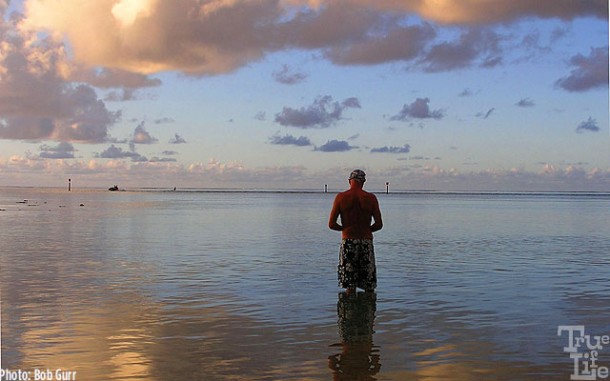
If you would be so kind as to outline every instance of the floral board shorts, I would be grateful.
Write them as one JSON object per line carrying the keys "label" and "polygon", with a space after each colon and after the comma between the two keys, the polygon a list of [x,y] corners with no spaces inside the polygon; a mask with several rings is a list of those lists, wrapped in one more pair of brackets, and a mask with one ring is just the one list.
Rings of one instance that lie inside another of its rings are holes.
{"label": "floral board shorts", "polygon": [[366,290],[374,290],[377,285],[376,268],[373,241],[369,239],[343,239],[340,246],[338,272],[338,282],[340,287],[345,288],[353,288],[357,287]]}

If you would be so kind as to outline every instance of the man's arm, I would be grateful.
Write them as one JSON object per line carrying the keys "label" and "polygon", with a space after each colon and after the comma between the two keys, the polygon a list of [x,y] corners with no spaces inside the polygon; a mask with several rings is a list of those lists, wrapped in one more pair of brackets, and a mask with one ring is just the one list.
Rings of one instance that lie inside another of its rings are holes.
{"label": "man's arm", "polygon": [[333,206],[331,210],[328,225],[331,230],[341,231],[344,229],[343,228],[337,221],[340,214],[340,204],[339,195],[337,195],[334,201]]}
{"label": "man's arm", "polygon": [[371,232],[375,232],[382,229],[383,225],[382,218],[380,210],[378,201],[375,195],[372,195],[373,203],[373,209],[372,213],[374,221],[373,225],[371,225]]}

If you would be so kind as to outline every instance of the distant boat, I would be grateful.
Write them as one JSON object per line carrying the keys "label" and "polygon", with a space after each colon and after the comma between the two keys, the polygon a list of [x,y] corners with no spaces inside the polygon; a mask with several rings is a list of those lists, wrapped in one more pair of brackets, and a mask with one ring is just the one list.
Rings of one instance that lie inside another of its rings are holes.
{"label": "distant boat", "polygon": [[107,190],[112,191],[118,191],[119,189],[120,188],[116,185],[115,185],[111,187]]}

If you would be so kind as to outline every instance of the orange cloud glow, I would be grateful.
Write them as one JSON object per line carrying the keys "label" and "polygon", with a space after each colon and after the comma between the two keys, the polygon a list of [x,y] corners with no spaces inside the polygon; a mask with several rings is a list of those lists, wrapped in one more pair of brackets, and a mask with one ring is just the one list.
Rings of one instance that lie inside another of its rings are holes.
{"label": "orange cloud glow", "polygon": [[[570,19],[581,16],[607,17],[608,6],[606,1],[541,0],[537,1],[523,0],[501,1],[487,0],[287,0],[280,2],[273,0],[212,0],[203,2],[190,0],[161,1],[157,0],[101,0],[84,2],[80,0],[27,0],[25,4],[25,27],[36,30],[46,30],[56,38],[68,40],[77,61],[92,66],[100,66],[145,74],[175,69],[191,75],[212,75],[233,71],[271,52],[289,48],[322,49],[349,49],[340,45],[349,42],[356,44],[371,43],[370,34],[380,12],[387,12],[419,15],[423,20],[441,24],[461,24],[468,25],[510,21],[523,17],[559,18]],[[403,57],[404,52],[383,52],[386,57]],[[418,39],[413,39],[407,46],[418,46]],[[366,56],[364,62],[377,62]],[[416,32],[410,37],[419,37]]]}

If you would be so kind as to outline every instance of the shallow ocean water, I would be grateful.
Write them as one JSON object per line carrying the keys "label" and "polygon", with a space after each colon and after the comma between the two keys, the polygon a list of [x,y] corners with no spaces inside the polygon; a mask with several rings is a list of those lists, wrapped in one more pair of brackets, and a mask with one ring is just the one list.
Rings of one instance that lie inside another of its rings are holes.
{"label": "shallow ocean water", "polygon": [[[375,294],[342,295],[335,278],[340,235],[327,229],[327,220],[334,194],[295,192],[122,192],[5,188],[0,189],[0,272],[2,368],[27,372],[44,369],[76,371],[76,380],[543,380],[568,380],[574,372],[574,361],[564,349],[568,344],[567,332],[558,336],[558,326],[584,326],[588,335],[610,335],[610,280],[610,195],[597,193],[491,194],[448,194],[426,193],[378,194],[385,227],[374,236],[378,270],[378,288]],[[598,367],[610,367],[610,344],[597,349]],[[584,348],[579,354],[593,354]]]}

